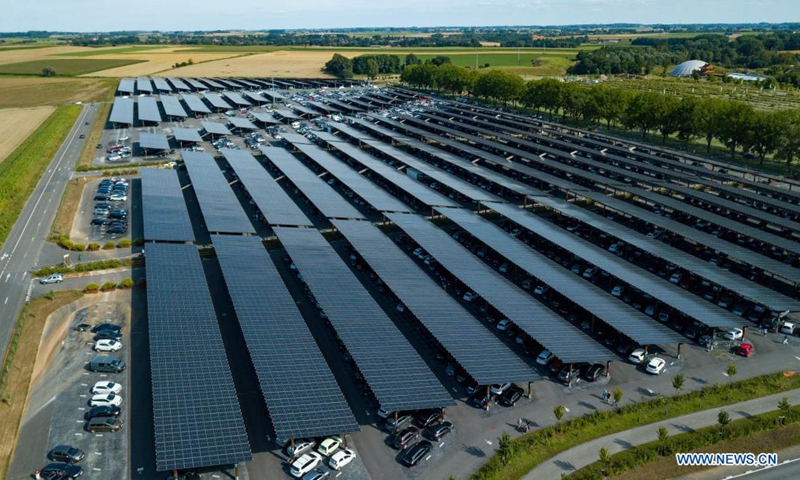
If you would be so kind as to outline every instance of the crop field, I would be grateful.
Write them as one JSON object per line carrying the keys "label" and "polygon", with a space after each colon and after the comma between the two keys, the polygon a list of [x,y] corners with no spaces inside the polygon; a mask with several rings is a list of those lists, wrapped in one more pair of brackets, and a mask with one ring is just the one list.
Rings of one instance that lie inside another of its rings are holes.
{"label": "crop field", "polygon": [[59,76],[76,76],[143,62],[146,60],[132,59],[64,59],[60,58],[54,59],[50,58],[11,64],[0,65],[0,74],[25,75],[36,75],[40,74],[44,68],[53,67]]}
{"label": "crop field", "polygon": [[100,55],[136,53],[146,51],[151,51],[165,48],[158,46],[131,46],[133,47],[105,48],[88,48],[88,50],[56,54],[58,56],[81,57],[87,57]]}
{"label": "crop field", "polygon": [[681,97],[688,95],[710,98],[717,98],[740,101],[753,105],[754,108],[762,110],[772,110],[795,109],[800,108],[800,92],[793,90],[764,90],[754,85],[726,83],[711,83],[700,81],[666,78],[630,79],[614,79],[607,80],[602,84],[632,91],[647,91],[673,95]]}
{"label": "crop field", "polygon": [[0,65],[24,62],[54,58],[58,59],[60,54],[80,52],[89,50],[96,51],[106,50],[109,48],[97,49],[90,49],[86,47],[41,45],[33,45],[35,46],[14,47],[10,47],[0,50]]}
{"label": "crop field", "polygon": [[16,108],[0,110],[0,163],[24,141],[56,108],[48,105],[41,107],[18,109]]}
{"label": "crop field", "polygon": [[217,61],[238,56],[243,54],[218,53],[214,54],[182,53],[161,53],[149,51],[148,52],[113,54],[91,57],[100,61],[121,62],[120,66],[111,66],[106,69],[94,71],[86,76],[112,77],[134,77],[168,71],[170,75],[179,70],[172,70],[174,64],[191,60],[196,65],[211,61],[215,65],[219,65]]}
{"label": "crop field", "polygon": [[26,107],[46,105],[56,105],[65,103],[101,101],[106,101],[112,96],[118,82],[110,79],[51,78],[0,76],[0,109]]}
{"label": "crop field", "polygon": [[[236,57],[179,68],[171,71],[169,75],[194,77],[215,76],[249,76],[272,77],[319,78],[328,76],[320,70],[333,54],[329,52],[312,52],[279,51]],[[363,51],[342,53],[349,57],[353,57],[367,52]]]}
{"label": "crop field", "polygon": [[[568,54],[557,52],[549,51],[534,53],[490,53],[468,54],[460,53],[448,55],[454,65],[465,67],[477,65],[481,67],[488,63],[490,67],[503,69],[524,76],[564,75],[574,59],[576,54]],[[437,55],[417,55],[422,60],[431,59]]]}

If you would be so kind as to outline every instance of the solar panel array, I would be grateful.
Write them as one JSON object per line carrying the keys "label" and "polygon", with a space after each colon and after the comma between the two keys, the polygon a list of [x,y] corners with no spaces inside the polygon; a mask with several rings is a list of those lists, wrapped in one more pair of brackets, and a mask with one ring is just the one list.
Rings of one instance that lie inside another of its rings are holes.
{"label": "solar panel array", "polygon": [[222,153],[270,225],[314,226],[302,211],[255,158],[249,152],[241,150],[221,149]]}
{"label": "solar panel array", "polygon": [[169,81],[172,85],[176,91],[190,91],[190,87],[184,82],[181,79],[177,78],[168,78]]}
{"label": "solar panel array", "polygon": [[152,80],[157,90],[163,92],[172,92],[173,89],[170,86],[164,78],[156,77],[155,76]]}
{"label": "solar panel array", "polygon": [[135,92],[135,83],[133,79],[129,78],[122,78],[118,87],[119,92],[128,94],[133,95]]}
{"label": "solar panel array", "polygon": [[134,101],[130,98],[115,97],[109,119],[111,123],[133,125],[134,119]]}
{"label": "solar panel array", "polygon": [[227,181],[212,155],[205,153],[183,151],[182,154],[208,230],[211,233],[256,233],[253,226]]}
{"label": "solar panel array", "polygon": [[291,132],[284,132],[280,134],[284,140],[290,144],[300,143],[305,144],[314,144],[311,140],[303,135]]}
{"label": "solar panel array", "polygon": [[329,153],[317,146],[298,143],[293,145],[317,164],[341,182],[375,209],[382,212],[412,212],[413,210],[399,200],[388,193],[360,174],[355,170],[334,157]]}
{"label": "solar panel array", "polygon": [[190,110],[195,113],[207,114],[211,113],[210,109],[206,105],[200,98],[193,94],[185,94],[185,93],[181,95],[183,99],[186,103]]}
{"label": "solar panel array", "polygon": [[221,109],[232,109],[233,107],[224,100],[219,94],[215,93],[209,93],[204,94],[205,99],[209,101],[214,108]]}
{"label": "solar panel array", "polygon": [[316,229],[305,229],[276,227],[275,232],[335,329],[382,408],[388,411],[418,410],[453,405],[453,400],[411,345],[378,305],[323,236]]}
{"label": "solar panel array", "polygon": [[180,142],[192,142],[199,143],[203,141],[197,129],[191,128],[174,127],[172,129],[175,139]]}
{"label": "solar panel array", "polygon": [[608,360],[615,358],[614,354],[601,346],[580,330],[538,302],[473,255],[445,232],[419,216],[413,215],[391,213],[386,216],[407,234],[452,274],[504,315],[535,340],[553,353],[565,363]]}
{"label": "solar panel array", "polygon": [[169,117],[188,117],[188,115],[181,104],[178,98],[168,95],[161,95],[160,98],[166,114]]}
{"label": "solar panel array", "polygon": [[155,133],[139,132],[139,142],[140,148],[148,150],[169,150],[170,148],[166,135]]}
{"label": "solar panel array", "polygon": [[280,117],[292,120],[300,120],[300,117],[291,110],[285,109],[277,109],[273,111],[275,115]]}
{"label": "solar panel array", "polygon": [[213,235],[212,240],[244,338],[277,437],[281,439],[322,437],[358,431],[359,427],[336,381],[286,286],[259,238]]}
{"label": "solar panel array", "polygon": [[204,91],[208,90],[208,86],[204,84],[195,79],[191,78],[186,78],[185,81],[189,83],[192,87],[194,89],[197,91]]}
{"label": "solar panel array", "polygon": [[152,85],[150,81],[147,77],[137,77],[137,90],[141,93],[152,93],[153,89]]}
{"label": "solar panel array", "polygon": [[231,133],[229,129],[224,125],[220,123],[209,121],[200,121],[201,125],[206,132],[217,135],[230,135]]}
{"label": "solar panel array", "polygon": [[269,125],[273,125],[282,123],[278,120],[270,113],[251,112],[254,118],[259,121]]}
{"label": "solar panel array", "polygon": [[221,90],[225,89],[225,86],[213,80],[209,79],[201,78],[202,79],[198,79],[210,87],[216,89]]}
{"label": "solar panel array", "polygon": [[332,121],[327,123],[331,128],[335,129],[355,139],[374,140],[374,138],[370,135],[354,128],[345,123],[341,122],[334,122]]}
{"label": "solar panel array", "polygon": [[236,117],[232,117],[228,119],[230,124],[236,128],[252,130],[256,130],[259,128],[249,120],[245,118]]}
{"label": "solar panel array", "polygon": [[244,92],[244,95],[259,104],[270,102],[265,97],[258,93],[254,92]]}
{"label": "solar panel array", "polygon": [[235,92],[224,92],[224,95],[236,105],[243,107],[251,106],[252,104],[241,96],[241,95]]}
{"label": "solar panel array", "polygon": [[677,343],[684,341],[684,337],[676,332],[612,296],[590,282],[564,268],[556,262],[537,252],[489,221],[468,211],[460,209],[436,209],[436,211],[454,222],[473,236],[517,266],[542,281],[577,305],[623,334],[643,345]]}
{"label": "solar panel array", "polygon": [[260,150],[302,193],[326,218],[340,218],[361,219],[365,218],[361,213],[345,200],[328,185],[290,153],[282,148],[260,146]]}
{"label": "solar panel array", "polygon": [[251,460],[252,456],[238,399],[206,279],[196,245],[154,243],[147,246],[147,301],[156,457],[156,471],[165,471],[234,464]]}
{"label": "solar panel array", "polygon": [[155,97],[138,97],[138,108],[139,120],[142,122],[150,122],[161,123],[163,120],[158,107],[158,104]]}
{"label": "solar panel array", "polygon": [[269,98],[271,101],[276,102],[280,102],[286,99],[280,94],[279,93],[267,90],[267,91],[262,92],[264,96]]}
{"label": "solar panel array", "polygon": [[147,168],[141,170],[141,184],[144,236],[145,240],[168,241],[194,241],[195,239],[189,215],[176,171],[171,169],[157,169]]}
{"label": "solar panel array", "polygon": [[507,382],[536,380],[540,377],[501,341],[425,273],[394,243],[371,223],[362,221],[333,220],[333,224],[345,237],[399,299],[437,339],[452,357],[480,385],[502,384]]}

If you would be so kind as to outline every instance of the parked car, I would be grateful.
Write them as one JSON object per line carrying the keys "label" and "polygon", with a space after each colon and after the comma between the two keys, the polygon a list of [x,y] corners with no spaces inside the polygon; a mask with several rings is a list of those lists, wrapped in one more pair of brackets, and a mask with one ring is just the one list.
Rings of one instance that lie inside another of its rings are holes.
{"label": "parked car", "polygon": [[121,405],[122,401],[122,397],[118,395],[113,393],[107,394],[100,394],[92,396],[90,403],[90,407],[103,406],[117,406]]}
{"label": "parked car", "polygon": [[745,357],[749,357],[753,352],[753,345],[748,343],[742,343],[734,349],[734,353],[741,356]]}
{"label": "parked car", "polygon": [[127,210],[121,209],[115,209],[110,212],[109,216],[112,218],[123,219],[127,218],[128,214]]}
{"label": "parked car", "polygon": [[431,452],[432,448],[432,444],[428,441],[424,440],[417,443],[407,449],[403,454],[401,459],[402,463],[409,467],[415,466]]}
{"label": "parked car", "polygon": [[48,458],[55,462],[72,463],[76,463],[80,461],[85,457],[85,453],[83,450],[67,445],[58,445],[49,452]]}
{"label": "parked car", "polygon": [[111,219],[99,217],[94,217],[90,222],[91,225],[109,225],[112,221]]}
{"label": "parked car", "polygon": [[570,366],[564,366],[558,375],[558,380],[563,383],[568,385],[576,378],[578,377],[580,371],[578,368],[574,368]]}
{"label": "parked car", "polygon": [[475,292],[469,291],[463,295],[463,300],[469,302],[470,302],[478,298],[478,296]]}
{"label": "parked car", "polygon": [[90,420],[96,417],[118,417],[121,413],[121,408],[117,406],[97,406],[93,407],[87,412],[84,415],[85,420]]}
{"label": "parked car", "polygon": [[104,432],[115,432],[122,428],[123,422],[119,418],[113,417],[95,417],[88,421],[86,428],[90,433]]}
{"label": "parked car", "polygon": [[505,390],[502,394],[497,401],[501,405],[511,407],[515,405],[518,400],[522,397],[524,390],[516,385],[512,385],[512,386]]}
{"label": "parked car", "polygon": [[666,366],[666,361],[658,357],[654,357],[649,362],[646,367],[646,371],[651,374],[658,375],[664,371]]}
{"label": "parked car", "polygon": [[434,409],[430,410],[419,412],[416,418],[416,422],[420,427],[425,428],[436,423],[440,421],[444,418],[444,412],[440,409]]}
{"label": "parked car", "polygon": [[739,340],[743,338],[743,330],[739,328],[731,328],[724,331],[723,337],[727,340]]}
{"label": "parked car", "polygon": [[114,226],[110,226],[106,231],[107,234],[116,234],[121,235],[126,233],[127,231],[127,227],[123,225],[118,225]]}
{"label": "parked car", "polygon": [[496,326],[497,330],[501,331],[505,331],[508,330],[509,326],[511,325],[511,321],[508,319],[503,319],[498,322]]}
{"label": "parked car", "polygon": [[344,449],[337,452],[330,458],[329,463],[330,468],[334,470],[339,470],[353,461],[357,457],[354,451],[350,449]]}
{"label": "parked car", "polygon": [[123,336],[122,332],[110,330],[99,330],[92,339],[96,341],[106,339],[117,340],[121,340]]}
{"label": "parked car", "polygon": [[95,351],[102,352],[114,352],[120,350],[122,347],[122,343],[116,340],[105,339],[96,341],[93,347]]}
{"label": "parked car", "polygon": [[123,194],[117,193],[112,193],[110,196],[110,200],[113,201],[117,202],[122,201],[127,201],[127,196]]}
{"label": "parked car", "polygon": [[503,384],[496,384],[491,386],[490,388],[490,392],[494,395],[500,395],[505,391],[513,385],[510,383],[505,383]]}
{"label": "parked car", "polygon": [[94,201],[107,201],[110,199],[109,195],[101,193],[99,193],[94,197]]}
{"label": "parked car", "polygon": [[102,330],[119,331],[123,328],[119,325],[114,324],[110,323],[100,323],[102,324],[97,324],[93,326],[91,330],[93,333],[97,333],[97,332]]}
{"label": "parked car", "polygon": [[482,409],[486,407],[492,399],[492,395],[486,391],[485,387],[481,387],[476,390],[470,398],[470,403],[476,407]]}
{"label": "parked car", "polygon": [[53,284],[53,283],[57,284],[62,282],[63,278],[62,274],[53,274],[46,277],[40,278],[39,283],[42,284]]}
{"label": "parked car", "polygon": [[413,419],[411,415],[407,414],[403,414],[396,417],[398,418],[392,417],[387,418],[384,424],[385,429],[390,433],[401,429],[407,426],[411,423]]}
{"label": "parked car", "polygon": [[430,427],[426,430],[424,436],[432,440],[437,441],[441,440],[445,436],[455,430],[454,425],[450,422],[444,422],[437,424]]}
{"label": "parked car", "polygon": [[612,296],[619,297],[624,293],[625,289],[624,287],[620,285],[615,285],[617,286],[614,286],[611,292]]}
{"label": "parked car", "polygon": [[96,208],[93,213],[95,214],[93,215],[99,215],[106,216],[111,212],[107,209],[103,208]]}
{"label": "parked car", "polygon": [[115,394],[121,392],[122,388],[122,385],[118,383],[110,381],[99,381],[91,388],[90,392],[93,394],[106,394],[113,393]]}
{"label": "parked car", "polygon": [[74,479],[80,477],[83,473],[82,467],[69,463],[57,462],[53,462],[40,469],[40,477],[43,479]]}
{"label": "parked car", "polygon": [[587,368],[583,376],[587,381],[594,382],[598,380],[600,376],[604,373],[605,367],[600,364],[593,364]]}
{"label": "parked car", "polygon": [[97,372],[116,373],[120,373],[127,367],[123,360],[110,356],[97,356],[86,366],[88,370]]}
{"label": "parked car", "polygon": [[628,361],[634,364],[640,364],[644,362],[646,357],[645,350],[641,348],[637,348],[628,356]]}
{"label": "parked car", "polygon": [[546,365],[555,359],[555,355],[548,350],[544,349],[538,356],[535,362],[540,365]]}
{"label": "parked car", "polygon": [[312,450],[316,445],[316,441],[309,439],[296,439],[293,444],[289,443],[286,447],[286,454],[291,458],[296,457]]}
{"label": "parked car", "polygon": [[322,441],[316,451],[324,456],[328,456],[337,450],[342,443],[342,439],[337,436],[331,436]]}
{"label": "parked car", "polygon": [[302,478],[302,480],[322,480],[327,479],[330,475],[330,471],[325,470],[317,468],[305,474]]}
{"label": "parked car", "polygon": [[413,427],[408,427],[396,433],[392,439],[392,446],[396,449],[400,450],[404,449],[420,436],[420,432],[417,428]]}
{"label": "parked car", "polygon": [[292,463],[290,467],[290,473],[294,478],[299,478],[314,469],[322,460],[323,456],[315,452],[309,452],[304,454]]}

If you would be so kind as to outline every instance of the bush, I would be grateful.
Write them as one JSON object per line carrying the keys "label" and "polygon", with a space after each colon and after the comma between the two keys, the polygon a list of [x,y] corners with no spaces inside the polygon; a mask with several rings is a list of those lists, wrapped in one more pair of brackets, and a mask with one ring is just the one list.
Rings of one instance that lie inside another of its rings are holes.
{"label": "bush", "polygon": [[108,241],[104,244],[103,249],[108,250],[115,249],[116,247],[116,246],[115,242],[111,241]]}
{"label": "bush", "polygon": [[119,288],[124,289],[129,289],[133,287],[134,283],[132,279],[130,278],[124,278],[118,285]]}
{"label": "bush", "polygon": [[100,288],[100,286],[96,283],[90,283],[88,284],[87,284],[84,290],[88,293],[93,293],[97,292]]}
{"label": "bush", "polygon": [[111,173],[112,176],[118,176],[120,175],[120,171],[118,170],[113,170]]}
{"label": "bush", "polygon": [[59,236],[56,243],[61,247],[65,249],[70,250],[73,248],[73,242],[70,241],[69,236],[65,235],[61,235],[63,236]]}
{"label": "bush", "polygon": [[109,282],[104,283],[100,289],[100,290],[104,292],[108,291],[112,291],[116,289],[117,284],[109,281]]}
{"label": "bush", "polygon": [[61,265],[50,267],[45,267],[34,272],[34,276],[38,277],[47,276],[54,273],[59,273],[63,274],[70,273],[77,273],[118,268],[122,266],[130,265],[132,261],[128,260],[109,259],[107,260],[95,261],[78,264],[72,267]]}
{"label": "bush", "polygon": [[100,250],[100,244],[95,242],[88,244],[87,249],[89,251],[96,251]]}
{"label": "bush", "polygon": [[137,238],[133,240],[133,245],[138,246],[143,246],[145,242],[144,238]]}
{"label": "bush", "polygon": [[102,174],[104,176],[111,176],[111,171],[107,170],[104,170]]}
{"label": "bush", "polygon": [[75,251],[82,252],[86,250],[86,246],[84,244],[74,243],[72,246],[71,250]]}
{"label": "bush", "polygon": [[118,247],[121,248],[130,248],[131,246],[131,241],[128,239],[121,239],[118,243]]}
{"label": "bush", "polygon": [[76,167],[76,172],[86,172],[90,171],[90,167],[85,165],[80,165]]}

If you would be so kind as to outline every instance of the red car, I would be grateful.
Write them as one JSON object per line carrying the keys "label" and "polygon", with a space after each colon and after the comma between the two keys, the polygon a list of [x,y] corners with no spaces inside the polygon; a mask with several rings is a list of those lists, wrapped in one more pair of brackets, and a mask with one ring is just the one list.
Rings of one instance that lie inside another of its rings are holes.
{"label": "red car", "polygon": [[736,354],[744,357],[748,357],[752,354],[753,350],[753,345],[748,343],[742,343],[742,344],[737,347],[736,346],[735,352]]}

